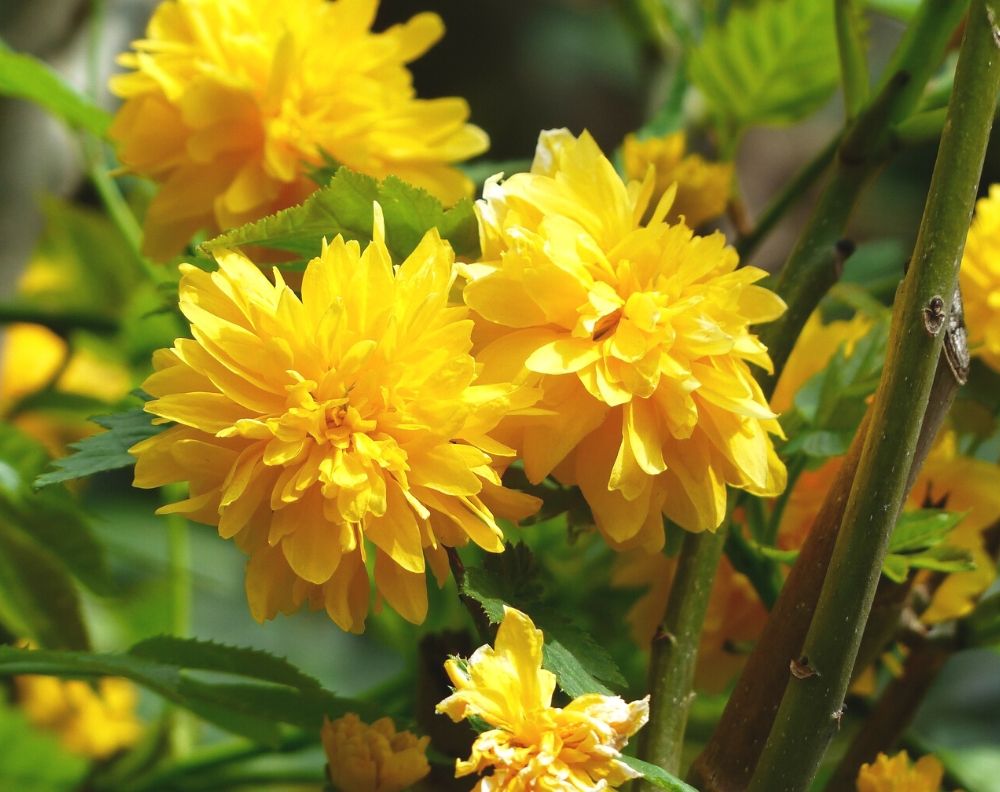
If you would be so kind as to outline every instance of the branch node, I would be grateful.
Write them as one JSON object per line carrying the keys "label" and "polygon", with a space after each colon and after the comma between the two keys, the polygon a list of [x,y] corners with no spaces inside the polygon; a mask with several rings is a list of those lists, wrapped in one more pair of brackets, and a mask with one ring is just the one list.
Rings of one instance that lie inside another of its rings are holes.
{"label": "branch node", "polygon": [[793,658],[789,664],[789,669],[791,673],[796,679],[803,680],[816,676],[819,676],[819,672],[811,666],[807,657],[803,656],[797,660]]}
{"label": "branch node", "polygon": [[947,316],[944,310],[945,302],[939,295],[935,295],[929,300],[927,304],[922,310],[924,326],[929,336],[936,337],[944,325]]}

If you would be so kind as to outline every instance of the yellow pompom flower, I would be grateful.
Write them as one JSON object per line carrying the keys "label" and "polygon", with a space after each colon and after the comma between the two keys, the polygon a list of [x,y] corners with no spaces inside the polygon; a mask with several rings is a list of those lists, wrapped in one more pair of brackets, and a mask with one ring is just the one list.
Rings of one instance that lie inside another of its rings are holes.
{"label": "yellow pompom flower", "polygon": [[334,788],[343,792],[402,792],[426,776],[430,770],[426,755],[429,737],[419,737],[408,731],[397,732],[391,718],[382,718],[369,725],[360,720],[357,715],[350,713],[334,721],[325,720],[320,734],[328,763],[328,775]]}
{"label": "yellow pompom flower", "polygon": [[[694,684],[697,689],[710,693],[722,692],[742,667],[747,657],[746,645],[757,640],[767,620],[767,611],[748,578],[734,569],[724,556],[715,576],[699,641],[697,664]],[[639,646],[648,648],[664,615],[676,567],[676,559],[660,553],[652,554],[636,551],[619,556],[613,568],[611,582],[613,586],[624,588],[649,587],[626,614],[633,638]]]}
{"label": "yellow pompom flower", "polygon": [[99,680],[95,687],[84,681],[59,679],[47,676],[26,675],[14,678],[19,707],[33,725],[57,735],[64,746],[70,751],[96,759],[104,759],[133,744],[140,738],[142,727],[135,714],[137,695],[135,687],[125,679],[106,677]]}
{"label": "yellow pompom flower", "polygon": [[970,352],[979,357],[993,369],[1000,371],[1000,184],[990,186],[988,196],[979,200],[976,205],[975,215],[967,237],[960,272],[960,277],[966,324],[969,332]]}
{"label": "yellow pompom flower", "polygon": [[444,33],[440,16],[427,12],[377,34],[371,31],[379,0],[164,0],[155,11],[145,36],[119,62],[132,71],[112,79],[112,90],[125,100],[111,128],[123,165],[162,184],[147,214],[145,248],[151,256],[164,257],[180,250],[195,231],[228,229],[297,203],[317,187],[307,174],[328,156],[338,163],[379,178],[393,173],[451,203],[471,193],[471,183],[451,164],[482,153],[488,146],[487,134],[466,122],[470,109],[462,98],[417,99],[407,65],[428,50]]}
{"label": "yellow pompom flower", "polygon": [[483,319],[481,359],[487,380],[522,379],[544,391],[535,415],[506,422],[503,436],[521,452],[528,478],[536,483],[551,473],[565,484],[578,484],[605,538],[618,550],[639,545],[654,552],[663,545],[662,512],[689,531],[715,530],[726,513],[726,484],[760,495],[776,495],[784,488],[786,473],[768,434],[781,431],[749,368],[748,361],[770,370],[768,351],[748,327],[777,318],[785,306],[774,293],[753,284],[766,274],[753,266],[737,269],[738,258],[720,233],[698,237],[685,225],[664,222],[673,191],[664,196],[648,223],[642,223],[653,186],[652,177],[626,185],[586,131],[578,139],[564,129],[541,134],[531,172],[490,179],[478,207],[483,260],[467,267],[466,303]]}
{"label": "yellow pompom flower", "polygon": [[903,751],[890,758],[881,752],[874,762],[863,764],[859,771],[857,779],[857,792],[939,792],[943,777],[943,766],[934,756],[927,755],[912,763],[907,753]]}
{"label": "yellow pompom flower", "polygon": [[482,646],[466,661],[451,657],[444,666],[454,686],[454,693],[437,705],[437,711],[448,715],[455,723],[467,717],[478,717],[492,727],[476,737],[470,758],[456,762],[456,778],[490,771],[475,788],[475,792],[566,792],[596,792],[614,788],[639,775],[620,760],[620,751],[648,719],[648,698],[628,704],[619,697],[590,694],[578,697],[563,709],[551,706],[556,683],[555,675],[542,669],[543,636],[526,614],[507,606],[497,634],[494,647]]}
{"label": "yellow pompom flower", "polygon": [[295,610],[305,603],[325,610],[342,629],[362,631],[370,597],[366,561],[374,549],[374,585],[390,606],[411,622],[420,623],[426,615],[425,558],[441,583],[449,575],[445,548],[472,541],[489,552],[503,551],[502,533],[492,513],[496,506],[515,519],[533,511],[536,500],[502,488],[491,455],[513,455],[511,450],[487,435],[505,413],[535,396],[508,383],[476,385],[476,363],[470,353],[472,324],[465,307],[449,307],[449,292],[455,277],[453,251],[432,229],[395,273],[376,212],[376,239],[365,249],[338,236],[304,270],[300,299],[275,271],[273,283],[240,253],[220,253],[216,273],[183,264],[179,304],[194,335],[154,354],[154,372],[142,387],[154,397],[145,410],[177,425],[133,447],[136,487],[158,487],[177,480],[190,482],[190,498],[159,510],[217,526],[222,537],[235,539],[249,555],[246,584],[251,611],[258,621]]}
{"label": "yellow pompom flower", "polygon": [[725,211],[730,195],[733,176],[733,163],[713,163],[696,154],[686,154],[686,136],[682,131],[659,137],[654,137],[641,140],[633,134],[626,136],[623,147],[623,160],[626,177],[633,180],[643,181],[651,165],[655,174],[655,184],[651,203],[655,205],[663,194],[676,182],[676,197],[667,217],[668,222],[675,222],[682,218],[689,227],[696,228],[719,216]]}

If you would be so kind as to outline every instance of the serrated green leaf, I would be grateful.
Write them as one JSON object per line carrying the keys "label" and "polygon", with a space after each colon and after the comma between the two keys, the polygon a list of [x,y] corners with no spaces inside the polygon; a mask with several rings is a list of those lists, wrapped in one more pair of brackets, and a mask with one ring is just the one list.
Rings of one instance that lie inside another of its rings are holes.
{"label": "serrated green leaf", "polygon": [[128,653],[134,656],[188,668],[253,677],[260,680],[301,688],[320,688],[320,683],[284,659],[258,649],[232,646],[216,642],[162,635],[144,640],[132,647]]}
{"label": "serrated green leaf", "polygon": [[111,120],[106,112],[78,93],[47,65],[32,56],[15,52],[0,40],[0,95],[26,100],[38,105],[70,125],[90,132],[98,136],[103,136]]}
{"label": "serrated green leaf", "polygon": [[0,753],[0,789],[16,792],[60,792],[78,789],[89,767],[89,763],[84,757],[71,753],[62,747],[54,735],[35,729],[20,711],[0,702],[0,745],[4,746]]}
{"label": "serrated green leaf", "polygon": [[660,789],[668,790],[670,792],[698,792],[698,790],[672,775],[668,773],[660,767],[631,756],[620,756],[621,761],[637,772],[641,774],[644,779]]}
{"label": "serrated green leaf", "polygon": [[[208,671],[186,665],[163,662],[131,654],[95,654],[80,652],[31,651],[10,647],[0,647],[0,675],[43,674],[67,678],[91,678],[97,676],[123,676],[228,731],[262,742],[276,744],[281,734],[279,724],[288,724],[311,730],[319,730],[324,716],[336,718],[350,711],[371,719],[379,717],[370,705],[338,697],[312,683],[301,686],[278,684],[272,680],[278,659],[265,667],[266,678],[254,676],[253,669],[245,668],[224,680],[206,678]],[[199,665],[207,663],[208,653],[201,653]],[[289,679],[298,676],[285,671],[280,674]],[[191,649],[197,655],[201,650]]]}
{"label": "serrated green leaf", "polygon": [[73,649],[83,649],[89,646],[86,629],[82,619],[78,594],[66,570],[45,550],[18,531],[12,529],[0,517],[0,620],[10,634],[31,640],[44,647]]}
{"label": "serrated green leaf", "polygon": [[948,535],[966,516],[967,512],[951,512],[934,509],[921,509],[904,512],[900,517],[891,536],[888,551],[892,553],[902,553],[922,551],[935,546],[946,539]]}
{"label": "serrated green leaf", "polygon": [[727,129],[740,129],[759,124],[779,125],[798,121],[817,109],[829,98],[837,83],[839,71],[832,3],[813,0],[763,0],[751,8],[736,8],[729,14],[724,26],[709,29],[698,47],[691,53],[688,73]]}
{"label": "serrated green leaf", "polygon": [[509,605],[528,614],[544,635],[544,667],[556,674],[560,688],[573,697],[588,693],[612,693],[605,683],[621,688],[627,684],[611,655],[565,613],[546,601],[537,566],[531,553],[525,545],[508,546],[504,553],[487,557],[484,568],[468,567],[461,592],[480,603],[491,622],[498,623],[502,620],[504,605]]}
{"label": "serrated green leaf", "polygon": [[474,258],[479,252],[478,226],[471,201],[464,199],[447,211],[430,193],[390,176],[380,182],[371,177],[341,167],[327,185],[316,191],[302,204],[225,233],[202,244],[199,249],[209,256],[215,250],[251,245],[273,248],[297,254],[307,259],[320,254],[323,239],[331,240],[339,234],[346,239],[365,243],[372,239],[374,201],[379,203],[384,214],[387,246],[397,262],[404,260],[430,228],[437,228],[444,239],[448,240],[459,257]]}
{"label": "serrated green leaf", "polygon": [[107,430],[70,444],[73,453],[53,462],[49,471],[38,476],[33,483],[40,488],[57,483],[134,465],[136,459],[127,452],[131,446],[168,428],[170,424],[152,424],[153,416],[140,408],[111,415],[95,417],[90,419]]}

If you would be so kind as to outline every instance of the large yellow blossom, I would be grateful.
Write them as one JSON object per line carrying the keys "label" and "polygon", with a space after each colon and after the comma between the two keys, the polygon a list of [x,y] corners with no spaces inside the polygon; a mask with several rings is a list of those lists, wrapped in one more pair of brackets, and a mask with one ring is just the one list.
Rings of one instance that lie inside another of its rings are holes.
{"label": "large yellow blossom", "polygon": [[241,253],[221,253],[217,273],[182,264],[180,304],[194,336],[154,355],[155,371],[142,387],[154,397],[146,411],[177,425],[133,447],[136,486],[157,487],[176,480],[190,482],[190,498],[159,510],[213,525],[249,553],[246,586],[251,611],[258,620],[293,611],[304,602],[324,608],[343,629],[362,631],[370,597],[366,560],[374,548],[374,584],[390,606],[414,623],[426,615],[425,556],[440,582],[449,574],[445,548],[472,542],[493,553],[504,548],[490,504],[502,506],[508,516],[522,516],[534,507],[534,499],[502,489],[490,455],[512,452],[486,435],[516,401],[534,397],[508,384],[475,385],[476,365],[470,353],[472,324],[464,307],[448,307],[448,297],[455,275],[452,248],[432,229],[395,273],[376,218],[376,238],[362,254],[359,244],[337,237],[304,271],[300,299],[275,272],[273,284]]}
{"label": "large yellow blossom", "polygon": [[[712,693],[722,692],[744,664],[747,654],[746,645],[758,639],[767,619],[767,611],[748,578],[734,569],[728,559],[722,558],[715,577],[700,637],[695,682],[697,689]],[[676,567],[676,560],[661,553],[650,554],[637,551],[619,557],[613,569],[612,584],[624,588],[648,587],[647,591],[638,599],[626,615],[634,639],[640,646],[648,647],[664,614]]]}
{"label": "large yellow blossom", "polygon": [[301,201],[315,186],[307,174],[328,156],[339,163],[379,178],[392,173],[451,203],[471,192],[471,183],[451,164],[483,152],[489,144],[485,132],[467,123],[469,105],[460,98],[417,100],[407,65],[428,50],[443,34],[442,20],[434,13],[422,13],[379,34],[371,31],[379,0],[164,0],[156,10],[145,36],[119,62],[133,71],[112,79],[112,89],[126,100],[110,130],[125,166],[162,184],[147,214],[145,247],[151,255],[161,257],[178,251],[198,229],[218,230],[236,226]]}
{"label": "large yellow blossom", "polygon": [[725,514],[727,484],[760,495],[776,495],[785,485],[785,471],[768,434],[781,431],[746,363],[770,368],[767,350],[748,327],[777,317],[785,307],[777,295],[753,284],[766,274],[753,266],[737,269],[737,256],[720,233],[700,238],[684,225],[663,222],[673,192],[667,193],[648,223],[642,224],[654,180],[624,184],[586,131],[578,139],[564,129],[542,133],[531,172],[488,181],[478,208],[483,260],[467,267],[466,301],[484,320],[481,359],[487,380],[522,379],[544,390],[537,415],[505,423],[504,436],[521,451],[527,475],[535,483],[551,473],[566,484],[578,484],[607,540],[617,549],[638,546],[655,551],[663,544],[661,511],[688,530],[715,530]]}
{"label": "large yellow blossom", "polygon": [[993,369],[1000,371],[1000,184],[990,186],[988,197],[979,200],[976,205],[975,215],[967,237],[960,273],[960,282],[963,298],[966,324],[968,328],[971,354],[982,358]]}
{"label": "large yellow blossom", "polygon": [[683,217],[687,225],[696,228],[724,213],[730,194],[733,176],[733,163],[713,163],[696,154],[685,155],[686,139],[684,132],[677,132],[661,137],[654,137],[641,140],[634,135],[626,136],[623,147],[623,160],[627,178],[642,181],[651,165],[655,173],[655,185],[651,203],[655,204],[671,185],[676,183],[676,197],[666,219],[672,223]]}
{"label": "large yellow blossom", "polygon": [[397,732],[391,718],[382,718],[369,725],[364,723],[352,712],[334,721],[325,720],[321,733],[321,737],[328,762],[328,774],[334,788],[343,792],[402,792],[426,776],[430,770],[426,755],[429,737],[419,738],[409,731]]}
{"label": "large yellow blossom", "polygon": [[93,688],[88,682],[43,676],[28,675],[14,678],[20,708],[33,725],[56,734],[68,750],[97,759],[103,759],[135,743],[141,734],[142,728],[135,714],[137,699],[135,687],[127,680],[109,677],[100,679]]}
{"label": "large yellow blossom", "polygon": [[907,753],[903,751],[890,758],[881,752],[873,763],[861,765],[857,779],[857,792],[939,792],[943,777],[943,766],[934,756],[927,755],[912,763]]}
{"label": "large yellow blossom", "polygon": [[551,707],[556,682],[554,674],[542,669],[543,635],[525,614],[507,606],[496,637],[495,648],[483,645],[466,661],[451,657],[444,666],[456,690],[436,707],[457,722],[468,717],[478,717],[492,727],[476,737],[470,758],[456,763],[456,777],[491,771],[474,789],[478,792],[592,792],[614,788],[639,775],[620,760],[620,750],[648,718],[648,698],[630,704],[618,697],[591,694],[578,697],[564,708]]}

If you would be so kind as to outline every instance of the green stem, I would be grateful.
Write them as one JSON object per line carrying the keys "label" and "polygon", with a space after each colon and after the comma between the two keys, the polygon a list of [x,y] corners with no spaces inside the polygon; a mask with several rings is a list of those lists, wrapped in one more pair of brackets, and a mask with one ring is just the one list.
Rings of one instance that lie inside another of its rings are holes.
{"label": "green stem", "polygon": [[1000,0],[974,0],[960,53],[952,97],[912,261],[897,301],[886,364],[873,408],[872,421],[820,598],[802,651],[806,663],[816,673],[790,682],[749,788],[751,792],[794,792],[807,789],[833,736],[879,576],[888,541],[906,493],[906,484],[941,350],[943,324],[935,319],[943,295],[952,296],[971,217],[1000,85],[1000,33],[994,23],[1000,13]]}
{"label": "green stem", "polygon": [[940,62],[952,32],[963,14],[965,3],[954,0],[925,0],[900,43],[882,87],[871,103],[846,130],[838,150],[832,174],[809,220],[778,278],[775,289],[788,305],[788,310],[780,319],[762,328],[761,337],[767,346],[775,368],[775,375],[761,377],[764,392],[770,393],[806,320],[838,277],[844,255],[838,248],[853,209],[868,183],[896,149],[893,127],[909,115],[919,100],[922,90]]}
{"label": "green stem", "polygon": [[117,320],[111,317],[76,311],[61,311],[57,313],[28,305],[0,304],[0,324],[28,323],[41,325],[66,338],[75,330],[84,330],[99,335],[112,335],[118,331],[119,327]]}
{"label": "green stem", "polygon": [[[171,611],[171,631],[174,636],[185,637],[190,634],[191,620],[192,586],[189,525],[181,515],[171,514],[166,517],[168,540],[168,559]],[[196,740],[197,721],[191,714],[173,707],[168,713],[170,725],[170,741],[174,756],[184,756],[191,752]],[[161,493],[164,503],[172,503],[185,498],[185,486],[174,484],[162,488]]]}
{"label": "green stem", "polygon": [[[678,771],[689,709],[693,698],[692,688],[701,629],[711,592],[715,572],[719,562],[727,533],[723,527],[715,533],[686,534],[681,548],[664,619],[653,641],[649,675],[649,688],[651,695],[649,723],[641,733],[638,756],[674,774]],[[656,788],[643,782],[638,788],[644,792]]]}
{"label": "green stem", "polygon": [[840,66],[845,107],[848,119],[855,118],[868,100],[869,88],[868,69],[863,37],[859,27],[861,19],[861,11],[855,0],[835,0],[835,18]]}

